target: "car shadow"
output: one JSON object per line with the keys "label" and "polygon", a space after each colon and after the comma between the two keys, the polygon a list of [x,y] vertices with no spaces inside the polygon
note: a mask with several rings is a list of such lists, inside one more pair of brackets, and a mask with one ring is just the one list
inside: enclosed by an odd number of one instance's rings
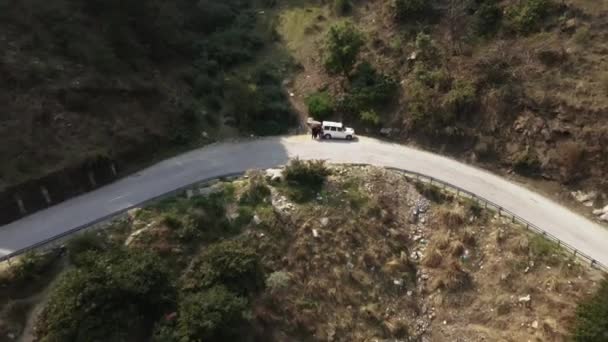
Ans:
{"label": "car shadow", "polygon": [[354,137],[352,140],[340,139],[328,139],[316,138],[317,142],[324,143],[339,143],[346,144],[355,143],[359,141],[358,137]]}

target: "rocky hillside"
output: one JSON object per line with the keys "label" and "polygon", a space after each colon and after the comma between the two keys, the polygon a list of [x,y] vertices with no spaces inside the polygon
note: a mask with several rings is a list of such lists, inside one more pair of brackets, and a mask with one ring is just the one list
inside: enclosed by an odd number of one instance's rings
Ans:
{"label": "rocky hillside", "polygon": [[284,12],[280,31],[304,70],[295,80],[293,87],[299,101],[297,107],[313,116],[343,118],[369,134],[381,134],[398,141],[413,143],[489,167],[581,188],[608,190],[604,175],[608,160],[606,145],[608,134],[608,60],[605,55],[608,50],[608,5],[601,1],[573,0],[478,0],[422,1],[410,0],[336,1],[327,6],[311,3]]}
{"label": "rocky hillside", "polygon": [[[63,254],[30,255],[1,273],[0,341],[16,339],[23,331],[32,306],[40,315],[30,317],[36,329],[24,332],[42,341],[68,340],[157,341],[205,340],[210,341],[364,341],[377,340],[422,341],[523,341],[530,340],[565,341],[574,336],[577,341],[600,341],[602,331],[597,326],[597,308],[575,309],[597,288],[598,272],[566,256],[557,246],[465,200],[411,180],[399,173],[370,167],[328,167],[320,162],[302,162],[295,160],[286,169],[250,172],[245,178],[201,185],[178,197],[132,211],[103,230],[94,230],[71,240]],[[42,290],[54,278],[49,290]]]}

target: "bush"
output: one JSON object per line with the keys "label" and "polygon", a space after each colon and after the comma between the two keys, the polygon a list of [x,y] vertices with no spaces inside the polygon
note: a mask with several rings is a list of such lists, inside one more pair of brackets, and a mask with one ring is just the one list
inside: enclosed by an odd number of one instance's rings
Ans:
{"label": "bush", "polygon": [[314,93],[307,97],[306,102],[310,116],[316,120],[323,121],[329,119],[334,112],[334,103],[330,95],[326,92],[318,92]]}
{"label": "bush", "polygon": [[59,341],[78,340],[101,341],[123,341],[132,340],[133,335],[144,329],[148,320],[154,321],[160,314],[172,296],[167,268],[159,257],[146,252],[115,250],[104,253],[95,253],[95,258],[90,258],[91,262],[85,266],[69,270],[61,275],[49,296],[48,302],[41,314],[36,325],[36,338],[42,341]]}
{"label": "bush", "polygon": [[604,342],[608,336],[608,278],[604,278],[601,282],[599,287],[595,293],[579,304],[576,313],[576,317],[572,335],[574,341],[579,342]]}
{"label": "bush", "polygon": [[440,63],[441,56],[440,51],[435,41],[431,37],[431,36],[421,31],[416,37],[415,43],[417,54],[417,59],[431,65],[436,65]]}
{"label": "bush", "polygon": [[248,306],[247,300],[238,296],[223,286],[215,286],[207,290],[198,293],[188,294],[180,301],[179,305],[177,327],[177,336],[179,341],[219,341],[236,340],[245,320],[244,313]]}
{"label": "bush", "polygon": [[451,89],[445,97],[443,103],[445,112],[452,114],[455,118],[459,118],[463,114],[472,109],[476,102],[476,92],[475,85],[470,82],[463,80],[456,80],[453,84]]}
{"label": "bush", "polygon": [[242,242],[231,240],[214,244],[206,249],[192,262],[182,280],[182,289],[187,292],[195,292],[203,289],[207,289],[217,285],[225,286],[230,290],[243,295],[249,295],[257,292],[264,288],[264,282],[263,273],[257,255],[253,249],[245,246]]}
{"label": "bush", "polygon": [[319,188],[323,185],[327,177],[330,173],[330,171],[326,166],[324,161],[320,160],[303,161],[296,158],[288,164],[284,171],[284,176],[287,182],[291,184],[304,187]]}
{"label": "bush", "polygon": [[432,7],[430,1],[426,0],[395,0],[394,3],[395,18],[401,22],[408,20],[415,19],[419,20],[429,15],[432,11]]}
{"label": "bush", "polygon": [[363,122],[376,126],[380,124],[381,120],[379,115],[372,109],[373,110],[367,110],[360,113],[360,118]]}
{"label": "bush", "polygon": [[355,110],[364,110],[373,107],[379,107],[384,105],[392,99],[397,89],[397,82],[393,79],[379,72],[368,62],[364,62],[358,65],[351,78],[348,99]]}
{"label": "bush", "polygon": [[326,40],[326,55],[324,61],[325,68],[329,73],[336,74],[348,75],[355,64],[360,51],[364,44],[364,38],[360,31],[357,30],[352,23],[348,22],[332,25],[329,31]]}
{"label": "bush", "polygon": [[502,9],[500,8],[495,0],[486,0],[479,6],[475,12],[473,20],[473,28],[476,33],[481,36],[491,36],[495,34],[499,29],[501,25],[502,17]]}
{"label": "bush", "polygon": [[68,256],[69,256],[71,262],[79,266],[79,259],[82,254],[88,252],[99,252],[103,250],[107,247],[107,242],[103,236],[96,232],[90,231],[79,235],[69,241],[67,245]]}
{"label": "bush", "polygon": [[439,106],[440,100],[440,94],[434,89],[426,87],[425,85],[418,81],[414,81],[409,84],[407,89],[408,97],[407,107],[413,126],[425,132],[430,133],[434,132],[448,123],[441,111]]}
{"label": "bush", "polygon": [[266,281],[266,286],[271,290],[278,290],[288,288],[289,284],[291,280],[291,276],[288,272],[282,271],[272,272],[267,278]]}
{"label": "bush", "polygon": [[513,31],[519,33],[526,34],[537,31],[539,30],[544,19],[548,16],[552,4],[550,0],[529,0],[525,1],[522,1],[515,5],[508,7],[506,12],[508,24],[508,27]]}
{"label": "bush", "polygon": [[352,9],[352,5],[351,0],[333,0],[333,9],[334,13],[341,16],[344,15],[348,14],[351,10]]}
{"label": "bush", "polygon": [[288,164],[283,173],[286,181],[291,188],[290,197],[297,201],[305,201],[314,197],[322,188],[330,171],[325,165],[324,161],[319,160],[315,161],[303,161],[299,159],[294,159]]}
{"label": "bush", "polygon": [[271,191],[266,182],[264,175],[259,171],[249,172],[249,181],[248,186],[246,190],[242,195],[240,201],[243,204],[248,204],[254,206],[266,202],[270,195]]}
{"label": "bush", "polygon": [[535,153],[529,149],[525,150],[516,155],[513,164],[514,170],[519,173],[525,175],[532,175],[536,174],[540,171],[541,165],[540,161]]}

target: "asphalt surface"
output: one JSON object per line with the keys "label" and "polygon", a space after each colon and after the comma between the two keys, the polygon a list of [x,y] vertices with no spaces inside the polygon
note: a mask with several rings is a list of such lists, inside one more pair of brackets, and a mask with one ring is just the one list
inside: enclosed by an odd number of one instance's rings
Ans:
{"label": "asphalt surface", "polygon": [[399,168],[417,172],[451,183],[487,199],[513,212],[602,263],[608,266],[608,230],[556,203],[523,187],[510,182],[490,173],[441,156],[400,145],[364,138],[352,142],[332,141],[314,141],[308,136],[277,137],[234,143],[222,143],[195,150],[161,162],[138,173],[96,190],[31,215],[0,228],[0,257],[66,232],[74,228],[90,223],[168,192],[203,179],[259,168],[268,168],[286,164],[290,158],[299,157],[303,159],[324,159],[332,163],[359,163]]}

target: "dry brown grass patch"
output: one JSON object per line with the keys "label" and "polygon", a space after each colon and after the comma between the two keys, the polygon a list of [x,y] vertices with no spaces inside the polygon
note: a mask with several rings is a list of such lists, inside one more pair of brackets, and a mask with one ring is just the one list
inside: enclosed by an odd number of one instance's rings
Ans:
{"label": "dry brown grass patch", "polygon": [[455,229],[460,227],[464,224],[465,220],[464,212],[463,212],[462,208],[459,207],[451,209],[443,208],[439,210],[438,215],[438,222],[444,227],[451,229]]}
{"label": "dry brown grass patch", "polygon": [[432,288],[435,290],[440,289],[444,289],[451,292],[455,292],[462,291],[468,289],[472,286],[472,280],[470,276],[462,267],[458,262],[452,262],[446,268],[436,275],[432,283]]}
{"label": "dry brown grass patch", "polygon": [[476,245],[476,238],[475,233],[474,231],[470,229],[466,229],[462,236],[462,242],[467,246],[472,246]]}
{"label": "dry brown grass patch", "polygon": [[525,236],[519,236],[513,239],[512,239],[509,245],[509,249],[516,254],[522,255],[524,254],[528,255],[530,246],[529,239]]}
{"label": "dry brown grass patch", "polygon": [[450,255],[453,257],[457,258],[463,255],[463,254],[465,250],[465,246],[459,241],[455,241],[451,243],[450,248]]}
{"label": "dry brown grass patch", "polygon": [[424,256],[422,262],[424,266],[432,268],[436,268],[441,264],[443,257],[437,250],[431,250]]}
{"label": "dry brown grass patch", "polygon": [[431,246],[440,250],[445,250],[449,247],[450,241],[450,235],[441,233],[437,238],[432,241],[432,245]]}

